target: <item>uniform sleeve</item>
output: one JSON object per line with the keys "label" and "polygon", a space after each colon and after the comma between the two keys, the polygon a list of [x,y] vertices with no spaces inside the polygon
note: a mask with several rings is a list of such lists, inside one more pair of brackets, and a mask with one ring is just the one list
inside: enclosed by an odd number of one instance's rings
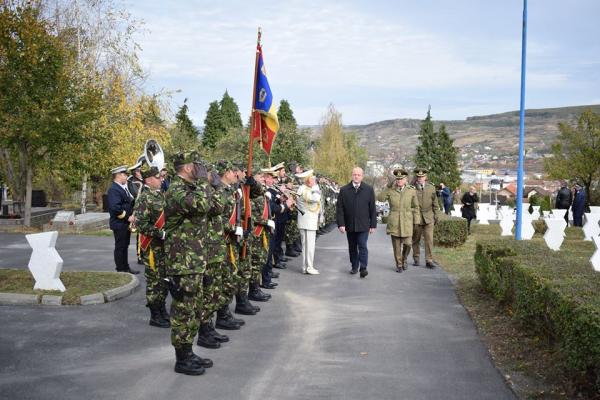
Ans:
{"label": "uniform sleeve", "polygon": [[108,192],[109,211],[119,219],[124,220],[129,216],[124,206],[123,198],[117,190],[112,187]]}
{"label": "uniform sleeve", "polygon": [[432,203],[432,209],[434,214],[434,218],[436,221],[439,217],[440,213],[439,201],[438,203],[435,187],[431,187],[433,188],[431,199]]}
{"label": "uniform sleeve", "polygon": [[420,223],[421,211],[419,202],[416,193],[416,192],[413,188],[412,192],[411,201],[411,207],[413,215],[413,224],[416,225]]}
{"label": "uniform sleeve", "polygon": [[370,224],[370,228],[376,228],[377,226],[377,216],[375,200],[375,195],[374,190],[371,186],[369,196],[369,208]]}
{"label": "uniform sleeve", "polygon": [[384,190],[378,193],[376,199],[380,202],[384,202],[388,200],[388,196],[389,194],[388,189],[384,189]]}
{"label": "uniform sleeve", "polygon": [[156,228],[155,223],[158,216],[152,214],[152,209],[150,206],[150,197],[142,193],[136,202],[135,211],[136,225],[139,232],[147,236],[157,239],[163,239],[163,230]]}
{"label": "uniform sleeve", "polygon": [[336,222],[338,227],[345,226],[344,215],[344,202],[343,193],[341,189],[337,196],[336,209]]}

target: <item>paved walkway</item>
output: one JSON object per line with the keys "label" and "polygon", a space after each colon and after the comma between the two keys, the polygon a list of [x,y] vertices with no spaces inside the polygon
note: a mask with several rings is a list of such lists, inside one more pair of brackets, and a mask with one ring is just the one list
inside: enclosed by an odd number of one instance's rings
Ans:
{"label": "paved walkway", "polygon": [[[217,351],[194,347],[201,356],[213,358],[215,366],[198,378],[173,373],[174,353],[169,341],[169,329],[150,328],[142,290],[118,302],[86,307],[0,306],[0,399],[259,399],[264,400],[299,399],[515,399],[492,362],[465,310],[458,302],[451,283],[444,271],[413,267],[402,274],[394,272],[390,242],[382,226],[370,239],[370,275],[365,279],[349,274],[345,237],[334,231],[317,241],[316,266],[322,271],[320,276],[301,275],[297,258],[283,271],[270,303],[260,303],[262,311],[255,316],[244,317],[247,323],[240,331],[227,332],[232,340]],[[65,262],[64,269],[112,270],[112,237],[59,236],[57,247]],[[30,255],[23,235],[0,234],[0,267],[26,266]]]}

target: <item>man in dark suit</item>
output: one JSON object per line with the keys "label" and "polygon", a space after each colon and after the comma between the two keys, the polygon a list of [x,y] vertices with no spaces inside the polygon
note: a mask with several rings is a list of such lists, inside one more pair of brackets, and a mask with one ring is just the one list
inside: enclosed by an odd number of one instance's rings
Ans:
{"label": "man in dark suit", "polygon": [[[555,209],[562,209],[567,210],[571,207],[572,203],[572,192],[568,187],[566,181],[563,181],[561,187],[558,192],[555,203]],[[568,225],[569,212],[565,210],[565,215],[564,217]]]}
{"label": "man in dark suit", "polygon": [[127,272],[138,275],[139,271],[131,270],[128,261],[128,249],[130,241],[130,223],[134,221],[134,216],[132,215],[134,198],[127,188],[127,181],[126,166],[121,166],[111,170],[113,179],[113,182],[107,193],[108,202],[108,206],[110,217],[109,225],[114,234],[115,242],[114,258],[116,266],[116,270],[120,272]]}
{"label": "man in dark suit", "polygon": [[351,264],[351,274],[356,274],[360,269],[360,277],[363,278],[367,276],[368,254],[367,243],[369,234],[374,233],[377,226],[375,196],[373,188],[366,183],[362,183],[363,175],[363,170],[359,167],[355,167],[352,171],[352,181],[341,188],[338,197],[336,208],[336,218],[339,231],[346,234],[349,247],[349,253]]}

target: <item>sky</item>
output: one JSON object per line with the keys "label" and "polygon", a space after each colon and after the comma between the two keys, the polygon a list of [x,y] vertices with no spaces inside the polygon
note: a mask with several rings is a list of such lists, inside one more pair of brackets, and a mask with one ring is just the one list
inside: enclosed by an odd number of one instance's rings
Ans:
{"label": "sky", "polygon": [[[344,1],[312,0],[275,2],[180,0],[124,0],[123,6],[144,25],[134,38],[141,47],[140,60],[148,76],[143,88],[148,92],[171,93],[170,102],[175,112],[187,97],[191,119],[201,127],[210,102],[220,99],[226,90],[237,102],[244,122],[248,120],[251,104],[257,27],[261,27],[264,60],[270,85],[276,102],[287,99],[300,125],[320,124],[330,104],[341,112],[344,124],[363,124],[395,118],[423,118],[431,104],[433,119],[446,120],[517,110],[519,106],[523,1],[519,0],[394,0]],[[600,6],[598,0],[528,0],[526,108],[543,108],[600,103]]]}

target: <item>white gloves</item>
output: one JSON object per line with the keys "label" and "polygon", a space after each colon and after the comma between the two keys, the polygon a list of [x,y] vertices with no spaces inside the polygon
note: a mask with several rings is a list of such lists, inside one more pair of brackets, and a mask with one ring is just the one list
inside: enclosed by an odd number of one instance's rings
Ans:
{"label": "white gloves", "polygon": [[275,229],[275,222],[272,220],[268,220],[267,224],[271,229]]}
{"label": "white gloves", "polygon": [[265,195],[270,201],[272,197],[272,196],[271,192],[267,191],[266,193],[265,191]]}
{"label": "white gloves", "polygon": [[242,191],[239,187],[236,191],[240,199],[241,197],[242,199],[243,193]]}
{"label": "white gloves", "polygon": [[243,236],[243,228],[241,226],[237,226],[235,231],[235,235],[238,236]]}

